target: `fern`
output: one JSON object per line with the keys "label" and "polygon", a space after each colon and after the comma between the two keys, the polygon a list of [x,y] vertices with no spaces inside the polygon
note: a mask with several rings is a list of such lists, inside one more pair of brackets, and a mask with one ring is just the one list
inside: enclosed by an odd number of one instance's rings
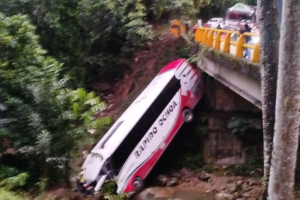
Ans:
{"label": "fern", "polygon": [[27,180],[29,176],[28,173],[20,173],[22,174],[5,179],[0,182],[0,186],[4,187],[5,188],[10,190],[11,189],[21,187],[25,185]]}

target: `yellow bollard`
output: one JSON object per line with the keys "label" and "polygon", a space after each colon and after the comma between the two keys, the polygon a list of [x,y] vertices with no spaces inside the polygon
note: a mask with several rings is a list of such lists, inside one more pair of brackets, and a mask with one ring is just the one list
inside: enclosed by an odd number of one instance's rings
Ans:
{"label": "yellow bollard", "polygon": [[213,40],[214,32],[215,31],[211,30],[208,35],[207,44],[207,46],[212,47],[213,47]]}
{"label": "yellow bollard", "polygon": [[228,32],[224,40],[224,46],[222,50],[224,53],[229,53],[230,47],[230,42],[231,34],[232,33]]}
{"label": "yellow bollard", "polygon": [[201,37],[202,39],[201,35],[202,37],[202,31],[204,30],[197,28],[199,29],[196,29],[195,33],[195,37],[194,38],[196,42],[201,42]]}
{"label": "yellow bollard", "polygon": [[255,63],[259,62],[260,61],[259,54],[259,50],[260,52],[259,47],[259,43],[256,43],[254,46],[253,53],[251,61]]}
{"label": "yellow bollard", "polygon": [[236,45],[236,51],[235,56],[238,57],[243,57],[243,47],[245,40],[245,35],[243,34],[241,34],[238,39]]}
{"label": "yellow bollard", "polygon": [[219,50],[220,50],[220,46],[221,40],[222,32],[218,32],[215,38],[214,49]]}

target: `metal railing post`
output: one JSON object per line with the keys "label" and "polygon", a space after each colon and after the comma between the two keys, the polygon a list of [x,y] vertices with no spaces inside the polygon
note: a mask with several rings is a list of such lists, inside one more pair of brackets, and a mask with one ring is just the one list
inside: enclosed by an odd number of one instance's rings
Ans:
{"label": "metal railing post", "polygon": [[243,57],[243,46],[245,42],[245,35],[243,34],[241,34],[238,39],[236,45],[236,49],[235,56],[238,57]]}

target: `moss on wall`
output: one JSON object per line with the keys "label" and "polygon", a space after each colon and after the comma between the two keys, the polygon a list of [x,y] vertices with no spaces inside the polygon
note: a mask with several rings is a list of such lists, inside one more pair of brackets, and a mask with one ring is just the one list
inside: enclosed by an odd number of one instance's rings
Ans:
{"label": "moss on wall", "polygon": [[261,80],[260,73],[260,67],[259,63],[253,63],[248,60],[244,58],[238,58],[233,55],[228,53],[224,53],[219,50],[216,50],[200,44],[200,52],[204,55],[200,55],[200,57],[206,57],[221,65],[232,69],[240,72],[253,78],[257,80]]}

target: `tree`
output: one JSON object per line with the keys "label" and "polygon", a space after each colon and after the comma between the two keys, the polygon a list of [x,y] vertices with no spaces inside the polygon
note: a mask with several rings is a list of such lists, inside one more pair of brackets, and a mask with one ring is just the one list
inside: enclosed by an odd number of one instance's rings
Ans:
{"label": "tree", "polygon": [[295,169],[299,137],[300,117],[299,104],[300,94],[299,90],[300,86],[300,48],[299,50],[300,40],[299,36],[300,28],[298,21],[300,17],[300,2],[297,0],[285,0],[283,2],[282,19],[280,37],[279,54],[279,63],[277,89],[274,141],[274,149],[272,155],[272,159],[270,177],[268,192],[270,200],[283,200],[294,199],[294,189]]}
{"label": "tree", "polygon": [[[88,130],[92,129],[100,133],[103,126],[107,125],[111,122],[109,117],[97,118],[94,115],[99,111],[105,109],[105,104],[92,92],[88,93],[83,89],[72,90],[68,85],[69,78],[68,74],[62,74],[63,65],[51,57],[45,55],[46,51],[41,48],[39,44],[38,38],[35,34],[35,27],[31,24],[26,16],[18,15],[11,17],[6,17],[0,15],[0,94],[1,104],[5,105],[5,109],[0,110],[1,121],[0,122],[0,138],[5,139],[9,144],[4,151],[8,148],[13,148],[17,156],[28,158],[28,163],[27,170],[31,176],[33,183],[40,177],[46,178],[50,182],[56,179],[55,172],[62,171],[59,166],[64,165],[62,174],[68,174],[69,170],[69,161],[73,152],[82,145],[84,140],[89,138]],[[67,183],[69,177],[65,176]]]}
{"label": "tree", "polygon": [[208,0],[157,0],[152,0],[151,3],[146,4],[149,6],[151,12],[147,13],[152,15],[156,20],[160,19],[163,15],[166,15],[171,18],[176,18],[180,19],[184,21],[188,21],[192,18],[194,18],[197,13],[198,13],[200,8],[204,6],[209,4],[211,2]]}
{"label": "tree", "polygon": [[40,0],[28,1],[12,0],[10,1],[0,1],[0,12],[2,12],[7,16],[11,16],[17,14],[23,14],[28,15],[32,23],[37,27],[36,31],[40,38],[41,45],[48,51],[48,54],[62,62],[65,66],[62,72],[66,72],[77,80],[73,81],[75,87],[86,87],[90,84],[100,80],[107,81],[114,79],[111,74],[115,75],[120,71],[125,69],[118,69],[118,62],[124,54],[128,56],[128,52],[132,52],[134,48],[144,47],[147,41],[152,39],[152,33],[151,28],[145,19],[146,17],[146,11],[142,0],[105,0],[101,1],[91,0],[71,0],[49,1]]}
{"label": "tree", "polygon": [[262,102],[263,124],[264,151],[264,180],[265,188],[268,181],[270,170],[272,148],[274,131],[275,117],[276,90],[277,78],[278,65],[278,61],[279,31],[277,21],[277,11],[274,0],[258,0],[258,7],[257,11],[258,17],[257,17],[260,30],[260,68],[262,91]]}
{"label": "tree", "polygon": [[225,13],[227,9],[233,6],[237,3],[242,3],[250,5],[256,5],[257,1],[255,0],[221,0],[223,1],[217,0],[210,0],[202,9],[201,7],[199,14],[202,19],[208,19],[217,15],[220,15],[220,17],[224,16]]}

